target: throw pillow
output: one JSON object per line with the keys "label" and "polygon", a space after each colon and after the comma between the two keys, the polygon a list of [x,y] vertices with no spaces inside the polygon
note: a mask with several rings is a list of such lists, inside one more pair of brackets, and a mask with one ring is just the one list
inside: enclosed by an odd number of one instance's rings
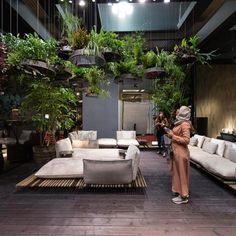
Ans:
{"label": "throw pillow", "polygon": [[56,142],[55,146],[57,157],[61,156],[58,154],[63,151],[72,151],[72,147],[71,142],[69,138],[65,138],[65,139],[60,140]]}
{"label": "throw pillow", "polygon": [[218,146],[218,144],[210,142],[204,142],[202,149],[202,150],[211,154],[215,154]]}
{"label": "throw pillow", "polygon": [[98,142],[93,140],[73,140],[72,143],[72,147],[75,148],[98,148]]}
{"label": "throw pillow", "polygon": [[225,141],[217,139],[212,138],[210,142],[217,144],[218,144],[217,151],[216,149],[216,154],[222,157],[223,157],[225,148]]}
{"label": "throw pillow", "polygon": [[194,137],[198,139],[197,147],[202,148],[203,143],[205,139],[205,136],[195,134]]}
{"label": "throw pillow", "polygon": [[72,140],[72,148],[83,148],[88,147],[89,143],[89,140]]}
{"label": "throw pillow", "polygon": [[234,147],[230,147],[232,148],[229,148],[229,153],[228,154],[229,160],[230,160],[235,163],[236,163],[236,146],[234,149]]}
{"label": "throw pillow", "polygon": [[196,137],[194,137],[190,138],[190,140],[189,145],[192,146],[197,146],[198,140]]}

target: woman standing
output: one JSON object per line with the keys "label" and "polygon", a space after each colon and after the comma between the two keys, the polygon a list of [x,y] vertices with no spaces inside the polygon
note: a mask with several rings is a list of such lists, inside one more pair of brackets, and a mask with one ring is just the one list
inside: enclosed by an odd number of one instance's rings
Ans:
{"label": "woman standing", "polygon": [[[158,143],[158,154],[163,154],[163,158],[164,157],[166,156],[166,151],[164,139],[164,135],[165,133],[164,128],[168,126],[168,122],[164,115],[165,114],[161,111],[160,110],[159,114],[155,120],[156,135]],[[163,149],[163,153],[162,152]]]}
{"label": "woman standing", "polygon": [[172,192],[178,194],[178,196],[172,199],[172,203],[179,204],[188,203],[189,191],[189,155],[188,145],[190,138],[191,120],[190,122],[191,113],[191,109],[183,105],[179,110],[178,115],[177,113],[175,125],[172,131],[167,131],[167,136],[172,139],[173,160],[172,165]]}

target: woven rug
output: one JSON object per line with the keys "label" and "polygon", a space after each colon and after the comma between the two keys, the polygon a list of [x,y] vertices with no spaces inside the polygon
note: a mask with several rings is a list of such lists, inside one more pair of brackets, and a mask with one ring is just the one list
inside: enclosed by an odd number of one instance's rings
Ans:
{"label": "woven rug", "polygon": [[29,176],[20,182],[16,184],[17,189],[18,188],[31,188],[35,187],[44,188],[77,188],[81,189],[86,188],[92,188],[90,187],[97,188],[127,188],[125,187],[132,188],[146,188],[147,186],[146,182],[139,168],[136,180],[129,184],[121,184],[117,185],[111,184],[112,185],[96,184],[85,184],[83,178],[71,178],[51,179],[37,178],[34,174]]}

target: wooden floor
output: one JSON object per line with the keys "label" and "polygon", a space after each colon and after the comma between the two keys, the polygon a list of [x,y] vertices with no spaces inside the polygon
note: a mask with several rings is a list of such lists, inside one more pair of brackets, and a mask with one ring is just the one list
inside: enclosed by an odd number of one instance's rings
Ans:
{"label": "wooden floor", "polygon": [[162,235],[185,236],[192,235],[207,236],[209,235],[236,236],[236,196],[234,191],[220,184],[215,180],[194,168],[191,168],[191,196],[189,204],[183,205],[174,205],[171,201],[169,165],[165,158],[159,156],[153,151],[142,151],[141,168],[143,174],[147,182],[148,187],[146,191],[125,189],[127,190],[80,190],[60,189],[56,190],[44,189],[29,189],[15,190],[15,184],[35,171],[38,168],[32,163],[25,164],[21,166],[11,170],[0,176],[0,236],[7,236],[13,235],[18,236],[24,235],[31,236],[57,236],[104,235],[141,236],[145,235],[150,236]]}

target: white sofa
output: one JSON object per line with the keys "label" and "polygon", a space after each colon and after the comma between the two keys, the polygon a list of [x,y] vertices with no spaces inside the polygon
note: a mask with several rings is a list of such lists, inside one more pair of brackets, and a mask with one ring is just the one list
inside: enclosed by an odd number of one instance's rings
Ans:
{"label": "white sofa", "polygon": [[199,135],[194,135],[190,140],[189,148],[190,152],[190,159],[195,163],[201,166],[208,171],[213,174],[225,180],[236,180],[236,144],[226,141],[207,137]]}
{"label": "white sofa", "polygon": [[139,145],[139,144],[137,140],[136,139],[136,131],[129,131],[124,130],[120,131],[117,131],[117,143],[118,147],[122,148],[126,148],[130,145],[140,146]]}
{"label": "white sofa", "polygon": [[[50,161],[42,167],[39,170],[35,175],[41,178],[79,178],[83,177],[85,182],[89,184],[123,184],[130,183],[135,180],[137,175],[140,159],[140,151],[136,146],[132,145],[128,148],[125,158],[120,155],[120,149],[79,149],[74,150],[72,158],[56,158]],[[70,140],[67,140],[67,147],[71,149],[67,149],[66,151],[72,150],[72,147],[70,144]]]}

